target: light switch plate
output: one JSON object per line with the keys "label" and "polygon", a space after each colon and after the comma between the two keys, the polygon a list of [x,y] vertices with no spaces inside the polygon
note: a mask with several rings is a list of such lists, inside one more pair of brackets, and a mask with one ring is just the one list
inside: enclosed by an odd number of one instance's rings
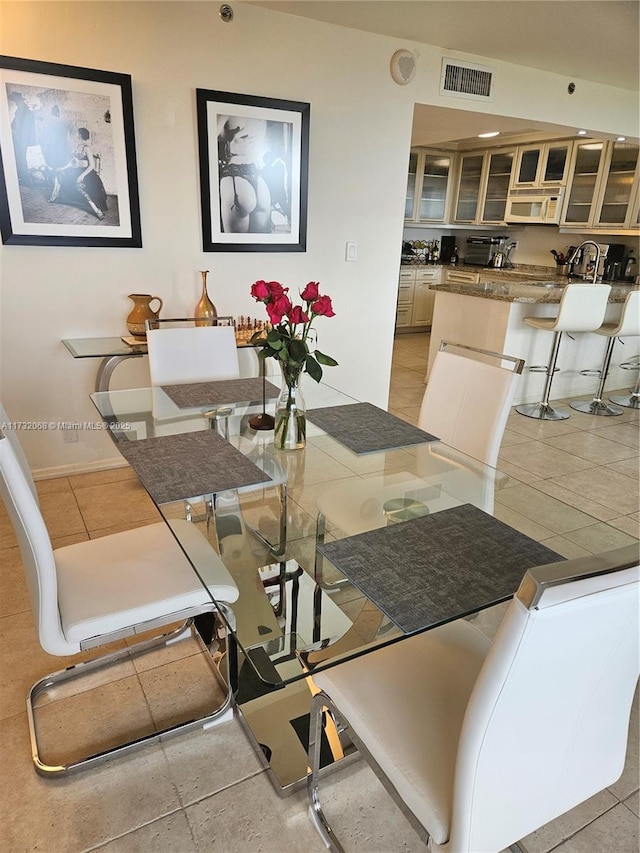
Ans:
{"label": "light switch plate", "polygon": [[355,262],[357,258],[357,242],[347,242],[346,245],[345,260],[348,262]]}

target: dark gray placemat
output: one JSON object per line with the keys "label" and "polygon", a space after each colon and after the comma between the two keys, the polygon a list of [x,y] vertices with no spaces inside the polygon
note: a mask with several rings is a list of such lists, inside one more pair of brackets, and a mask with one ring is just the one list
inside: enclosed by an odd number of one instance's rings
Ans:
{"label": "dark gray placemat", "polygon": [[322,545],[319,550],[406,634],[458,616],[462,616],[511,597],[517,589],[527,568],[565,559],[556,553],[470,504],[466,504],[426,516]]}
{"label": "dark gray placemat", "polygon": [[369,403],[358,403],[341,406],[334,406],[307,410],[307,418],[317,426],[354,452],[359,454],[403,447],[425,442],[438,440],[436,437]]}
{"label": "dark gray placemat", "polygon": [[159,504],[271,481],[269,477],[244,455],[213,430],[209,430],[119,443],[118,448],[133,468],[140,480],[155,502]]}
{"label": "dark gray placemat", "polygon": [[[262,400],[263,390],[263,378],[245,378],[239,379],[192,383],[161,386],[164,391],[179,408],[186,408]],[[270,381],[265,381],[265,399],[275,398],[280,391]]]}

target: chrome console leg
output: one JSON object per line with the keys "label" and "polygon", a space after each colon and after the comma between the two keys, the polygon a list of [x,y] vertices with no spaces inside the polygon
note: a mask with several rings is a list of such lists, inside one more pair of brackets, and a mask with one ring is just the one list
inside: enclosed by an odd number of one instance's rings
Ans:
{"label": "chrome console leg", "polygon": [[563,410],[555,409],[549,405],[549,401],[550,393],[558,355],[562,332],[554,332],[554,339],[549,362],[545,372],[547,376],[544,389],[542,402],[535,404],[524,404],[517,406],[515,410],[519,413],[528,417],[539,419],[552,420],[561,420],[569,418],[570,414]]}
{"label": "chrome console leg", "polygon": [[594,398],[590,401],[580,401],[570,403],[570,407],[577,411],[598,416],[606,416],[604,417],[618,416],[622,414],[622,409],[615,406],[611,406],[601,400],[604,392],[604,387],[609,370],[613,349],[615,342],[615,337],[611,336],[608,341],[602,366],[600,372],[600,381]]}

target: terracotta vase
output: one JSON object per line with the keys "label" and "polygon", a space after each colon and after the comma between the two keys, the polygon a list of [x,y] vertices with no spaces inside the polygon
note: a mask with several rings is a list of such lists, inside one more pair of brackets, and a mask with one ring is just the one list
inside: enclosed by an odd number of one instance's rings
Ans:
{"label": "terracotta vase", "polygon": [[207,292],[207,276],[209,271],[200,271],[202,278],[202,292],[201,297],[194,310],[194,316],[196,320],[195,326],[204,326],[213,325],[217,317],[217,311]]}
{"label": "terracotta vase", "polygon": [[[127,329],[132,336],[144,339],[146,336],[146,328],[145,324],[146,320],[157,320],[160,312],[163,306],[163,302],[160,297],[147,294],[131,294],[127,297],[133,301],[134,306],[127,318]],[[160,304],[155,312],[149,304],[155,300]]]}

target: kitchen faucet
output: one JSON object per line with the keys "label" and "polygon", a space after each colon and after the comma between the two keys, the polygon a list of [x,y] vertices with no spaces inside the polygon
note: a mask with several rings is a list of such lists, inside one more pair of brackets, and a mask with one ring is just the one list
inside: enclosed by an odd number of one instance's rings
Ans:
{"label": "kitchen faucet", "polygon": [[577,258],[582,249],[588,245],[594,247],[596,251],[596,256],[594,266],[593,278],[592,282],[597,284],[597,279],[601,254],[600,246],[595,242],[591,240],[586,240],[581,243],[575,249],[571,256],[567,260],[567,264],[573,264]]}

